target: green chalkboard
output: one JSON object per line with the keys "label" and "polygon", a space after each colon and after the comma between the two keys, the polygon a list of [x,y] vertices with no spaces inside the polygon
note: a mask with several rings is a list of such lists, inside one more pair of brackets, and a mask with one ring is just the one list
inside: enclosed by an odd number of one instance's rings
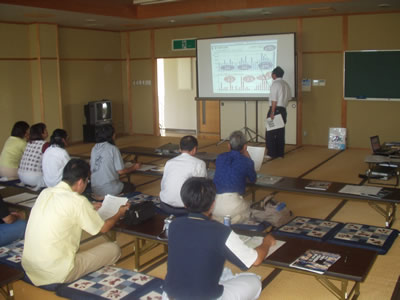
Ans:
{"label": "green chalkboard", "polygon": [[344,88],[344,95],[345,99],[372,99],[400,100],[400,50],[388,51],[345,51],[344,77],[345,81]]}

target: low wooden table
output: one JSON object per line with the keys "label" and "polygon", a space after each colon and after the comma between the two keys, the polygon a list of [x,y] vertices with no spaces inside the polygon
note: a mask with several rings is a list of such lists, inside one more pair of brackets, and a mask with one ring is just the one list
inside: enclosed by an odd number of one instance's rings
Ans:
{"label": "low wooden table", "polygon": [[[311,240],[305,239],[277,236],[276,239],[286,241],[286,243],[264,261],[262,265],[313,276],[334,295],[340,299],[356,299],[360,294],[360,283],[364,281],[373,265],[377,256],[377,252],[358,248],[349,247]],[[340,254],[341,258],[336,262],[323,274],[305,271],[288,266],[308,249],[317,250],[333,253]],[[341,281],[341,288],[336,287],[331,281]],[[348,292],[349,281],[355,282]]]}
{"label": "low wooden table", "polygon": [[[330,186],[326,191],[306,189],[305,188],[312,180],[300,178],[282,177],[281,180],[273,184],[262,184],[258,182],[247,185],[252,189],[253,201],[255,197],[255,189],[263,188],[264,189],[269,189],[277,191],[312,194],[317,195],[352,200],[360,200],[365,201],[380,214],[385,217],[385,226],[390,228],[396,218],[396,207],[399,202],[400,204],[400,189],[392,188],[385,188],[385,190],[389,190],[391,193],[382,198],[378,198],[366,196],[341,193],[338,191],[350,183],[336,182],[331,182]],[[382,209],[378,204],[380,203],[386,205],[386,209]]]}
{"label": "low wooden table", "polygon": [[[123,154],[133,155],[135,157],[134,160],[137,161],[139,156],[147,156],[163,158],[172,158],[177,156],[181,153],[169,152],[156,152],[156,148],[132,146],[134,147],[125,147],[120,149],[120,152]],[[206,162],[207,167],[208,167],[210,162],[215,162],[218,155],[218,153],[202,152],[196,152],[198,153],[194,156]]]}
{"label": "low wooden table", "polygon": [[13,284],[14,282],[23,278],[24,276],[24,272],[20,270],[10,267],[4,264],[0,264],[0,293],[7,299],[14,299],[14,295]]}
{"label": "low wooden table", "polygon": [[[126,233],[135,237],[134,246],[135,244],[135,249],[134,253],[127,255],[121,259],[125,259],[130,256],[134,254],[135,264],[135,270],[139,270],[156,262],[162,259],[167,257],[167,249],[168,240],[163,232],[164,222],[165,216],[157,214],[155,216],[138,225],[129,226],[121,222],[114,226],[113,231]],[[140,260],[142,255],[159,245],[163,245],[163,252],[146,262],[141,264]]]}

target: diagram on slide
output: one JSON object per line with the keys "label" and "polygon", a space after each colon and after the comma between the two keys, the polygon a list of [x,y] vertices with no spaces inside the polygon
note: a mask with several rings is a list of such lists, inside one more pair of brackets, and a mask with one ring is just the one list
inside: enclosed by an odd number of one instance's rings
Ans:
{"label": "diagram on slide", "polygon": [[211,44],[211,59],[212,67],[213,89],[214,93],[250,94],[269,93],[272,82],[271,73],[277,63],[277,49],[278,45],[277,40],[261,40],[259,41],[249,41],[230,43],[217,43]]}

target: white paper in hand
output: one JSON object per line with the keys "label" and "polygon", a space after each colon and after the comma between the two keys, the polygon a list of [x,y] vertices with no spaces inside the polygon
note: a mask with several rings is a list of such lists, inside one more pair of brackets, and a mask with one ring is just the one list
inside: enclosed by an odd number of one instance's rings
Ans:
{"label": "white paper in hand", "polygon": [[118,211],[120,207],[121,206],[126,204],[128,200],[128,198],[124,197],[119,197],[108,195],[106,195],[103,201],[102,205],[98,211],[99,214],[102,219],[105,220],[115,215]]}
{"label": "white paper in hand", "polygon": [[263,160],[265,152],[265,147],[261,147],[247,146],[247,150],[252,160],[254,161],[255,171],[259,171],[261,167]]}
{"label": "white paper in hand", "polygon": [[275,130],[276,129],[283,128],[285,124],[284,125],[283,119],[281,114],[279,114],[274,116],[274,119],[268,118],[266,119],[265,124],[267,131]]}

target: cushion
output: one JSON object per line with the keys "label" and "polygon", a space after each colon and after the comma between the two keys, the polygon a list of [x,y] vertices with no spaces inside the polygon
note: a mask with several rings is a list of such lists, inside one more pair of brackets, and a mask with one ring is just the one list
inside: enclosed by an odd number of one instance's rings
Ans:
{"label": "cushion", "polygon": [[8,245],[1,247],[0,248],[0,262],[10,266],[18,269],[23,270],[21,264],[22,255],[24,244],[24,240],[18,240]]}
{"label": "cushion", "polygon": [[[26,274],[23,268],[21,263],[24,244],[24,240],[19,240],[5,246],[0,247],[0,262],[17,269],[23,271],[25,275],[22,280],[28,283],[34,285]],[[50,285],[37,286],[40,288],[51,291],[55,291],[60,284],[48,284]]]}
{"label": "cushion", "polygon": [[22,182],[19,179],[9,180],[5,177],[0,177],[0,181],[2,185],[12,186],[16,186],[19,187],[19,185],[18,184]]}
{"label": "cushion", "polygon": [[145,300],[157,299],[161,300],[163,280],[145,274],[111,266],[106,266],[99,270],[91,273],[69,284],[64,284],[59,287],[55,293],[59,296],[75,300],[115,299],[121,299],[125,300],[134,299],[147,299]]}
{"label": "cushion", "polygon": [[300,238],[304,238],[316,240],[320,241],[324,241],[328,239],[344,225],[342,223],[319,219],[304,217],[299,216],[295,218],[287,224],[283,225],[275,230],[273,234],[283,235]]}
{"label": "cushion", "polygon": [[150,195],[139,192],[132,192],[134,193],[130,193],[123,196],[129,198],[129,202],[134,202],[136,203],[146,201],[151,201],[157,206],[161,205],[160,204],[160,198],[157,196]]}
{"label": "cushion", "polygon": [[373,226],[353,223],[346,223],[339,231],[328,240],[329,243],[341,244],[342,245],[367,249],[376,251],[380,254],[385,254],[390,248],[394,241],[398,235],[398,231],[394,229]]}

